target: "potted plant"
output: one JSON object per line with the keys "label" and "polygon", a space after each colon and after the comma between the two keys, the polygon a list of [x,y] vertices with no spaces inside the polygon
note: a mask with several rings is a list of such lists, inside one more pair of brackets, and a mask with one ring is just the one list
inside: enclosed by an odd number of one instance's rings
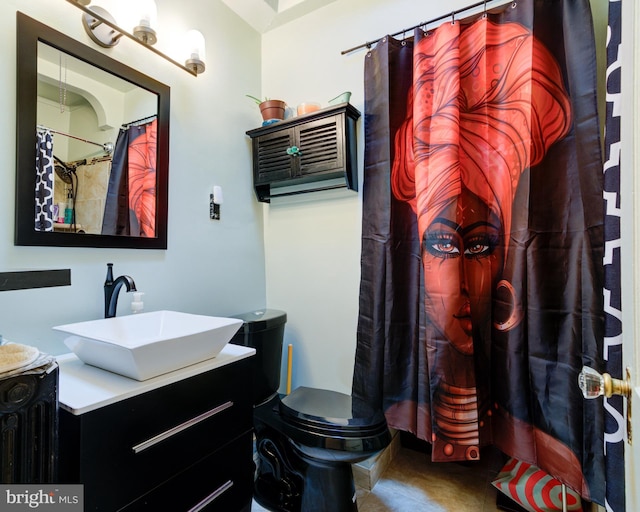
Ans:
{"label": "potted plant", "polygon": [[245,95],[249,98],[256,102],[260,109],[264,121],[279,120],[283,120],[285,114],[286,102],[279,100],[274,100],[267,98],[263,100],[250,95]]}

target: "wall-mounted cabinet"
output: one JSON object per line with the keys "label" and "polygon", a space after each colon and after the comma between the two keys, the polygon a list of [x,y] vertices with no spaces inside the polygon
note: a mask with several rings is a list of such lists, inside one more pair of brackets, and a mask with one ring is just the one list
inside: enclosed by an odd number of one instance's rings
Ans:
{"label": "wall-mounted cabinet", "polygon": [[257,199],[262,202],[269,202],[271,198],[276,197],[341,187],[358,191],[356,141],[356,124],[361,113],[348,103],[342,104],[248,131],[247,135],[252,138],[253,152],[253,180]]}

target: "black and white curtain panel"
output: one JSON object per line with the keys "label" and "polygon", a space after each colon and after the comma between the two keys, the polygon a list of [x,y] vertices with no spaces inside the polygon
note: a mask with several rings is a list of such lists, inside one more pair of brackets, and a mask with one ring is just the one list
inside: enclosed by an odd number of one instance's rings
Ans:
{"label": "black and white curtain panel", "polygon": [[[610,0],[607,47],[605,142],[604,185],[605,215],[604,233],[605,239],[604,270],[605,281],[604,288],[605,337],[603,357],[606,363],[606,371],[615,378],[623,378],[621,305],[621,269],[620,210],[621,206],[620,187],[621,164],[620,157],[621,76],[620,52],[621,38],[621,0]],[[606,503],[609,512],[625,512],[624,472],[625,422],[623,414],[623,397],[614,396],[605,400]]]}
{"label": "black and white curtain panel", "polygon": [[49,130],[36,131],[36,147],[35,170],[36,174],[35,197],[35,231],[53,231],[53,197],[54,173],[53,150],[53,137]]}

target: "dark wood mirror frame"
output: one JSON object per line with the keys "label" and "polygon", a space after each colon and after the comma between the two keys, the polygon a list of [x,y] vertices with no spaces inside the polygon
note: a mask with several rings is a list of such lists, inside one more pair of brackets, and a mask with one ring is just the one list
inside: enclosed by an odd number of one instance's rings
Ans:
{"label": "dark wood mirror frame", "polygon": [[[82,247],[160,249],[167,249],[168,185],[170,91],[168,86],[157,81],[21,13],[17,11],[17,61],[16,170],[15,245],[26,246],[57,246]],[[158,95],[157,159],[156,166],[156,238],[126,236],[36,231],[34,227],[35,205],[35,154],[37,107],[37,49],[39,41],[44,43]]]}

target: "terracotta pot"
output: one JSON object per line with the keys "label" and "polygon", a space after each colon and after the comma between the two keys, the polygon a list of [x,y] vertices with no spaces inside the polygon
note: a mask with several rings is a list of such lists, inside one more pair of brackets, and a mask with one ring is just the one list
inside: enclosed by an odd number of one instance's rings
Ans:
{"label": "terracotta pot", "polygon": [[267,100],[260,103],[259,107],[264,121],[272,120],[275,119],[282,120],[284,119],[286,103],[280,100]]}

